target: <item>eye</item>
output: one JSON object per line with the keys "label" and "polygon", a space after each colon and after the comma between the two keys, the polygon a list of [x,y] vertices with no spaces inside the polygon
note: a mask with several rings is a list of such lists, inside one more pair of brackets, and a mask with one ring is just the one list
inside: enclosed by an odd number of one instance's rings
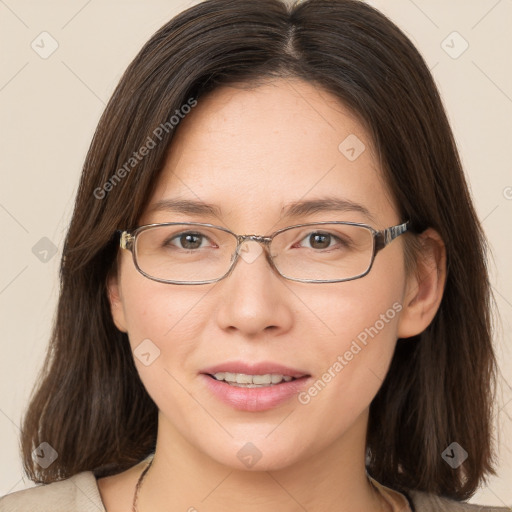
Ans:
{"label": "eye", "polygon": [[[206,242],[208,239],[204,234],[197,232],[184,232],[169,238],[164,242],[163,246],[178,246],[178,248],[188,250],[192,250],[197,249],[202,247],[202,242]],[[175,240],[178,243],[174,243]]]}
{"label": "eye", "polygon": [[315,249],[325,249],[334,247],[336,245],[331,245],[331,241],[333,243],[337,241],[339,243],[344,247],[348,246],[348,243],[344,241],[337,236],[331,233],[325,232],[318,232],[318,231],[309,234],[302,239],[301,242],[308,241],[306,242],[310,244],[308,248]]}

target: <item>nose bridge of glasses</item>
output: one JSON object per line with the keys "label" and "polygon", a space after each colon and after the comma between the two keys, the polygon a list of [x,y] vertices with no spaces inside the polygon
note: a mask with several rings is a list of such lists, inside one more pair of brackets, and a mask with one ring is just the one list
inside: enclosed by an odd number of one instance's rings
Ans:
{"label": "nose bridge of glasses", "polygon": [[248,234],[250,235],[237,235],[237,238],[239,242],[239,244],[243,243],[245,241],[249,240],[257,242],[260,242],[268,244],[270,242],[271,238],[271,237],[252,234]]}
{"label": "nose bridge of glasses", "polygon": [[[264,251],[263,247],[268,247],[272,239],[269,237],[251,234],[253,235],[237,235],[237,252],[232,256],[231,263],[238,254],[246,263],[253,263],[260,255]],[[253,244],[249,244],[252,240]]]}

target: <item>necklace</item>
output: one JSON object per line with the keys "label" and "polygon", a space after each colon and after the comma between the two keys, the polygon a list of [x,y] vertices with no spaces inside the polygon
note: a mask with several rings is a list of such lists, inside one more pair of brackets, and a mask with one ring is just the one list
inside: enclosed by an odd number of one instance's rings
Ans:
{"label": "necklace", "polygon": [[146,474],[152,463],[153,459],[152,459],[147,466],[143,471],[140,476],[138,480],[136,485],[135,490],[132,507],[132,512],[138,512],[137,505],[137,501],[139,492],[144,478]]}

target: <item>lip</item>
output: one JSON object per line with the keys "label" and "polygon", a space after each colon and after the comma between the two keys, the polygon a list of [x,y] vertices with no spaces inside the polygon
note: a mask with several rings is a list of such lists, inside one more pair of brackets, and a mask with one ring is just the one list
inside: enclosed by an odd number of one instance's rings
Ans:
{"label": "lip", "polygon": [[298,379],[305,376],[309,376],[308,372],[297,369],[291,368],[280,364],[266,361],[258,363],[249,363],[241,361],[229,361],[201,370],[200,373],[212,375],[219,372],[241,373],[251,375],[280,374],[286,376],[290,376]]}
{"label": "lip", "polygon": [[[285,366],[280,364],[266,361],[258,363],[249,363],[241,361],[230,361],[203,369],[200,376],[211,393],[224,403],[240,411],[257,412],[268,410],[278,406],[295,396],[308,385],[312,375],[302,370]],[[241,373],[251,375],[277,374],[293,377],[297,380],[255,388],[247,388],[234,386],[222,381],[217,381],[212,375],[219,372]]]}
{"label": "lip", "polygon": [[268,410],[278,406],[289,400],[294,396],[301,392],[308,384],[311,379],[309,375],[287,382],[256,388],[248,388],[232,386],[223,381],[218,381],[208,374],[201,374],[200,377],[211,393],[224,403],[240,411],[257,412]]}

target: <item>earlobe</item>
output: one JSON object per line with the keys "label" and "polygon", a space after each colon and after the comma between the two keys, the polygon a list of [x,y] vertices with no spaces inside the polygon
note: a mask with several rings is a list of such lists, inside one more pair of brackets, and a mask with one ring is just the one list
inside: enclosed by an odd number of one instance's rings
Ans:
{"label": "earlobe", "polygon": [[403,306],[398,327],[398,338],[407,338],[418,334],[425,330],[432,321],[438,311],[443,295],[446,279],[446,249],[443,240],[435,230],[430,228],[418,236],[422,251],[417,256],[416,269],[408,276],[403,301]]}
{"label": "earlobe", "polygon": [[116,269],[109,274],[107,281],[107,292],[112,316],[115,326],[122,332],[127,332],[123,303],[122,301],[120,287]]}

